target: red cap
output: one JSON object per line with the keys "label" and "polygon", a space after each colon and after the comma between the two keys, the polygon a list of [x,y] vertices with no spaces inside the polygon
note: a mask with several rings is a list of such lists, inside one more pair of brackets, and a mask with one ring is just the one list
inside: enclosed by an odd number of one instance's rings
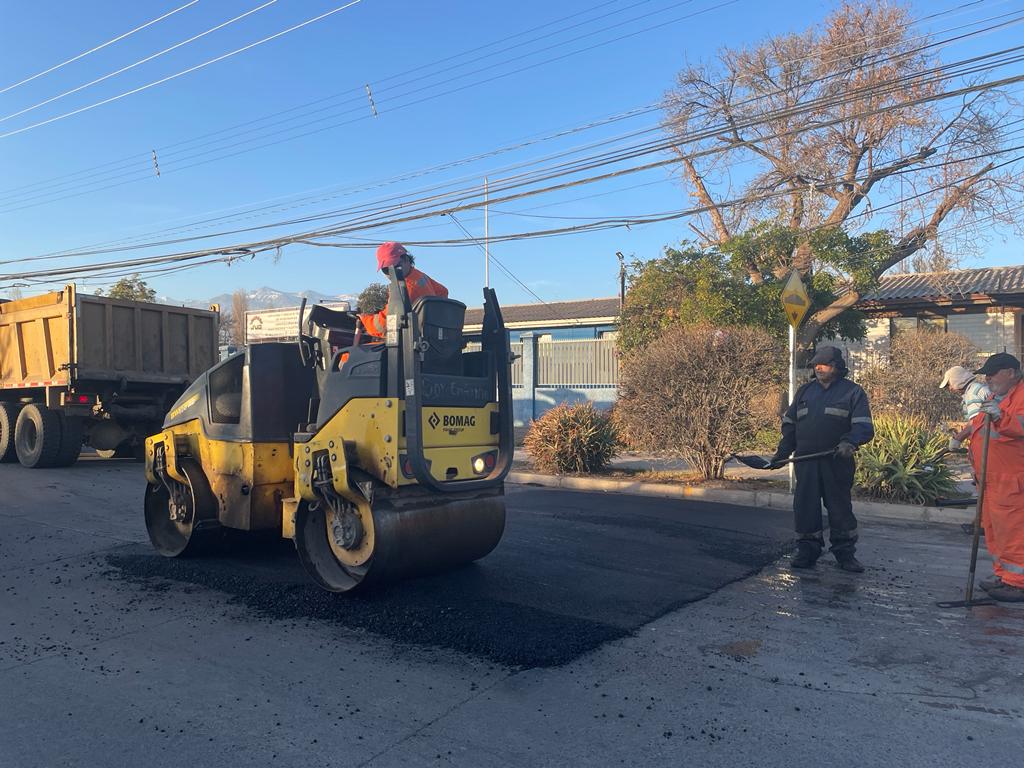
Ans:
{"label": "red cap", "polygon": [[387,267],[393,267],[399,264],[403,256],[408,256],[408,253],[404,246],[396,242],[390,241],[382,244],[377,248],[376,255],[379,271]]}

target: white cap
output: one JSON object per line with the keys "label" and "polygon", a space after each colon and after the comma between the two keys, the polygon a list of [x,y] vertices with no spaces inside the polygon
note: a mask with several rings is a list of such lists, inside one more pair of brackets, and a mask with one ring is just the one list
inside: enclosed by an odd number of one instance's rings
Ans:
{"label": "white cap", "polygon": [[946,371],[938,388],[943,389],[948,387],[954,390],[964,389],[975,377],[973,373],[967,369],[961,366],[953,366]]}

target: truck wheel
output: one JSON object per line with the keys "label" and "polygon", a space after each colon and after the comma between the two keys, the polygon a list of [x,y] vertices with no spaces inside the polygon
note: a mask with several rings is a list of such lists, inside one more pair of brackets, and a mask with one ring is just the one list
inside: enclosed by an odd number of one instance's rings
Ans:
{"label": "truck wheel", "polygon": [[29,468],[46,468],[55,466],[61,448],[62,434],[60,414],[47,408],[43,405],[32,403],[23,408],[17,419],[15,433],[15,441],[17,456],[22,465]]}
{"label": "truck wheel", "polygon": [[13,403],[0,403],[0,463],[9,463],[17,460],[15,445],[15,428],[20,406]]}
{"label": "truck wheel", "polygon": [[60,416],[61,426],[61,442],[57,457],[53,466],[62,467],[70,466],[77,462],[82,449],[84,433],[84,421],[80,417],[68,416],[61,412]]}

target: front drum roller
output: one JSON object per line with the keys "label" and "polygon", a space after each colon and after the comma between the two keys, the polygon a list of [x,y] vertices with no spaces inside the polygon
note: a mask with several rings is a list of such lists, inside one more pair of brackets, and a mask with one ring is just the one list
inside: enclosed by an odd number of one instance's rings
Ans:
{"label": "front drum roller", "polygon": [[438,504],[438,497],[431,497],[416,503],[402,502],[400,506],[387,499],[378,499],[372,508],[367,504],[357,507],[342,500],[301,503],[296,513],[295,544],[299,559],[308,574],[322,587],[333,592],[346,592],[364,584],[380,583],[449,569],[484,557],[496,547],[504,531],[505,511],[503,496],[487,496]]}
{"label": "front drum roller", "polygon": [[145,497],[145,518],[148,535],[154,548],[165,557],[193,556],[207,552],[219,539],[221,531],[217,518],[217,504],[201,467],[194,460],[186,459],[181,462],[181,470],[189,482],[185,485],[169,477],[166,484],[148,484]]}

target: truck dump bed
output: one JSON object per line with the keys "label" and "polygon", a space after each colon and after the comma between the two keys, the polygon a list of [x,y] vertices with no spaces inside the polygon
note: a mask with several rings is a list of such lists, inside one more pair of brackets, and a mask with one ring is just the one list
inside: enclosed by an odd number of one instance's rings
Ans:
{"label": "truck dump bed", "polygon": [[72,284],[59,291],[0,304],[0,390],[72,385],[76,382],[124,381],[143,384],[181,384],[192,380],[218,360],[218,317],[217,312],[79,294]]}

